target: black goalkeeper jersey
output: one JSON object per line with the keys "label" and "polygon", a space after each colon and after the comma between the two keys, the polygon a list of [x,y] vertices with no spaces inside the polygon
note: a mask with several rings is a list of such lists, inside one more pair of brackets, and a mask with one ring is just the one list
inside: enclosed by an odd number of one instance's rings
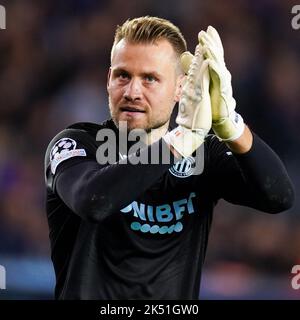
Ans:
{"label": "black goalkeeper jersey", "polygon": [[[101,165],[96,161],[97,150],[102,142],[96,141],[97,132],[101,129],[108,128],[118,133],[117,129],[111,120],[102,124],[80,123],[71,126],[59,133],[49,144],[45,159],[45,174],[47,189],[47,214],[49,226],[52,257],[56,276],[55,299],[198,299],[199,293],[201,271],[204,260],[212,218],[213,209],[219,199],[223,198],[232,203],[248,206],[265,212],[276,213],[287,209],[292,205],[294,197],[293,187],[282,163],[275,153],[255,134],[252,148],[247,154],[235,155],[213,135],[208,136],[204,144],[204,171],[198,175],[193,174],[193,166],[197,160],[192,157],[176,162],[162,138],[141,152],[146,152],[150,148],[156,148],[162,153],[170,153],[171,164],[125,164],[124,156],[117,149],[116,154],[120,156],[113,165]],[[138,156],[134,154],[128,157]]]}

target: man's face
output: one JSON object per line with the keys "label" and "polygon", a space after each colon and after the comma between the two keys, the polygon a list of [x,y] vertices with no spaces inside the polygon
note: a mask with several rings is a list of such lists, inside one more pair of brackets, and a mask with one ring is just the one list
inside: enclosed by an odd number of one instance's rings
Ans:
{"label": "man's face", "polygon": [[111,66],[108,77],[108,82],[107,86],[109,97],[110,112],[115,123],[122,121],[126,121],[129,130],[140,128],[148,131],[152,129],[158,128],[168,123],[174,106],[180,97],[180,82],[182,78],[178,71],[178,59],[172,46],[167,40],[160,40],[154,43],[144,43],[136,44],[128,42],[123,39],[115,46],[113,53]]}

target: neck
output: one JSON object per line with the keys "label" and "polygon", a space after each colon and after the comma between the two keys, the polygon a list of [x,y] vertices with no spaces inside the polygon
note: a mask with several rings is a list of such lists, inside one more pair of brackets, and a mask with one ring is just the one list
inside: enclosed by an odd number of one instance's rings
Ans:
{"label": "neck", "polygon": [[[142,134],[140,135],[141,141],[143,141],[146,145],[150,145],[157,141],[161,138],[167,133],[169,125],[169,121],[168,121],[160,127],[153,129],[146,133],[142,128]],[[128,130],[127,132],[127,123],[124,121],[118,122],[118,126],[114,120],[115,125],[118,129],[119,130],[119,134],[125,133],[126,137],[129,132]],[[139,131],[139,129],[133,129],[135,130]]]}
{"label": "neck", "polygon": [[164,124],[164,125],[160,127],[155,129],[150,129],[152,130],[148,133],[147,134],[146,144],[149,145],[150,145],[157,141],[161,138],[167,133],[169,125],[169,120],[168,122]]}

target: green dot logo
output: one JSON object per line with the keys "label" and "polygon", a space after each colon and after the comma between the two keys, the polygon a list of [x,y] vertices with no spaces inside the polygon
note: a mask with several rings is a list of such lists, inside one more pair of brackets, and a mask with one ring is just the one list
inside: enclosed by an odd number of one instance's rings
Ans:
{"label": "green dot logo", "polygon": [[134,231],[139,231],[143,233],[147,233],[149,232],[152,234],[170,234],[174,232],[180,233],[183,229],[183,225],[181,222],[177,222],[174,226],[174,224],[169,226],[167,225],[162,226],[154,225],[150,226],[149,224],[142,224],[136,221],[131,223],[131,229]]}

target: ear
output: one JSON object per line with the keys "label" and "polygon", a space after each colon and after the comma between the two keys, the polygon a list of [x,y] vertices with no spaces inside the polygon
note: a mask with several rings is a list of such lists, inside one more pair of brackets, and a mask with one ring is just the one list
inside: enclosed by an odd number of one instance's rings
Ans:
{"label": "ear", "polygon": [[175,91],[175,95],[174,99],[176,103],[177,102],[180,100],[182,92],[182,87],[183,87],[186,76],[183,74],[182,74],[178,76],[177,79],[176,87]]}
{"label": "ear", "polygon": [[107,91],[109,88],[110,79],[111,73],[111,66],[108,71],[107,78]]}

